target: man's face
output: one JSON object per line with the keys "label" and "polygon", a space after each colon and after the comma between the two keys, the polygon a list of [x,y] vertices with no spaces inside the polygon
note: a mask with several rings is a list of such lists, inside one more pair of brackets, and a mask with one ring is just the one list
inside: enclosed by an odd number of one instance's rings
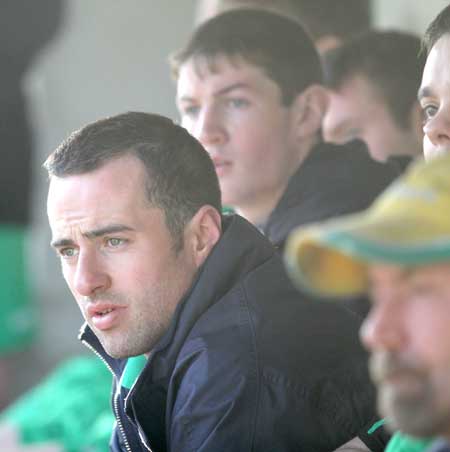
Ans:
{"label": "man's face", "polygon": [[330,90],[329,106],[323,122],[323,132],[325,140],[342,144],[357,138],[362,140],[367,144],[371,157],[379,161],[386,161],[389,157],[397,155],[412,155],[420,152],[420,141],[413,126],[409,129],[404,129],[398,126],[381,97],[369,80],[362,75],[357,75],[345,81],[337,90]]}
{"label": "man's face", "polygon": [[449,65],[450,61],[450,35],[445,33],[436,43],[432,48],[428,56],[424,69],[421,87],[419,91],[419,101],[422,108],[423,116],[423,129],[424,133],[423,148],[426,160],[440,154],[445,153],[450,151],[450,69]]}
{"label": "man's face", "polygon": [[182,65],[179,75],[177,90],[177,103],[183,126],[202,143],[212,158],[219,178],[223,203],[235,207],[251,220],[245,212],[254,208],[268,215],[275,206],[284,191],[288,181],[298,165],[298,147],[296,143],[294,115],[291,108],[282,105],[280,88],[258,68],[240,59],[230,59],[218,56],[215,61],[214,67],[208,66],[206,62],[189,60]]}
{"label": "man's face", "polygon": [[413,435],[422,436],[450,435],[450,264],[446,263],[406,269],[401,267],[385,265],[372,265],[369,274],[373,306],[361,330],[362,340],[371,352],[370,368],[372,377],[378,387],[378,402],[381,413],[390,420],[392,427]]}
{"label": "man's face", "polygon": [[85,319],[109,354],[114,357],[124,357],[148,353],[167,329],[177,304],[191,283],[196,270],[192,259],[184,249],[176,255],[173,250],[173,240],[166,226],[163,210],[150,205],[145,196],[145,185],[146,175],[142,162],[130,155],[111,161],[93,172],[51,179],[48,198],[48,213],[52,234],[52,244],[61,260],[63,275],[80,308]]}

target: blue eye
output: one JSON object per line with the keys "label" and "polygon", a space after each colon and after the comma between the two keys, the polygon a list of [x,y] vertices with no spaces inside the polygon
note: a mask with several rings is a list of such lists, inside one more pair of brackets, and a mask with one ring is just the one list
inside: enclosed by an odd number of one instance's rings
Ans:
{"label": "blue eye", "polygon": [[62,258],[68,259],[73,257],[76,256],[77,252],[77,250],[73,247],[66,247],[57,250],[58,255]]}
{"label": "blue eye", "polygon": [[197,116],[198,113],[200,109],[198,106],[191,105],[193,106],[188,106],[181,109],[181,116],[193,117]]}
{"label": "blue eye", "polygon": [[116,238],[108,238],[107,241],[108,245],[115,248],[123,244],[125,241],[124,239]]}
{"label": "blue eye", "polygon": [[424,122],[425,122],[435,116],[438,110],[438,109],[436,106],[432,105],[427,105],[422,107],[422,118]]}
{"label": "blue eye", "polygon": [[247,108],[245,107],[249,106],[249,101],[245,100],[247,99],[239,98],[230,98],[232,99],[228,99],[227,102],[228,106],[238,109]]}

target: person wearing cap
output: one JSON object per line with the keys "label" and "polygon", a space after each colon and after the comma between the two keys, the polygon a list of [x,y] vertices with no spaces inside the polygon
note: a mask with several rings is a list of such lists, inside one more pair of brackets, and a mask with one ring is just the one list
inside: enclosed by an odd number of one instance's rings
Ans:
{"label": "person wearing cap", "polygon": [[367,211],[298,230],[290,238],[287,245],[286,260],[290,272],[297,284],[313,293],[329,297],[357,296],[369,292],[372,299],[372,308],[362,327],[360,334],[362,340],[371,353],[370,364],[371,375],[378,388],[378,407],[390,427],[411,435],[424,438],[435,437],[441,438],[432,447],[438,450],[450,450],[446,441],[450,440],[450,226],[450,153],[424,162],[420,161],[413,165],[404,176],[387,189]]}

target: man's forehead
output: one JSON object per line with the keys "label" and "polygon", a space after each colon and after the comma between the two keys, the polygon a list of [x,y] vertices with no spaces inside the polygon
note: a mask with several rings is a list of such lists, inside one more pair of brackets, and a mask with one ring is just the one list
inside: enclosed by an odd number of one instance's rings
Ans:
{"label": "man's forehead", "polygon": [[420,89],[418,95],[419,99],[430,95],[433,82],[447,75],[448,71],[444,70],[450,62],[450,34],[445,34],[433,45],[427,57],[425,65]]}
{"label": "man's forehead", "polygon": [[111,211],[114,207],[121,208],[133,208],[147,207],[148,200],[145,189],[146,173],[143,164],[135,156],[127,156],[112,160],[96,169],[85,173],[69,175],[60,177],[52,176],[50,180],[47,201],[47,210],[49,217],[65,214],[71,210],[84,211],[91,209],[98,211]]}
{"label": "man's forehead", "polygon": [[228,94],[233,91],[240,90],[246,90],[264,98],[268,96],[271,97],[274,93],[277,97],[281,96],[281,91],[277,84],[265,73],[263,69],[243,59],[236,60],[226,57],[221,58],[210,62],[200,61],[198,64],[194,59],[181,67],[177,85],[177,102],[184,101],[189,101],[198,96],[203,96],[203,95],[216,97]]}
{"label": "man's forehead", "polygon": [[246,71],[257,72],[263,74],[263,70],[258,66],[254,64],[248,59],[241,55],[228,55],[224,53],[216,53],[218,54],[208,55],[200,54],[194,55],[181,65],[180,72],[187,68],[193,71],[199,79],[203,80],[207,77],[224,73],[246,70]]}

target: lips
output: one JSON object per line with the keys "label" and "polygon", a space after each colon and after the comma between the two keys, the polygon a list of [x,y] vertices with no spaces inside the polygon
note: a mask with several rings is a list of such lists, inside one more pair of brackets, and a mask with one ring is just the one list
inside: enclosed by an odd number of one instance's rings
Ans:
{"label": "lips", "polygon": [[228,171],[231,166],[231,162],[229,161],[217,158],[213,158],[213,161],[216,172],[219,177],[226,173],[226,171]]}
{"label": "lips", "polygon": [[95,303],[90,305],[87,309],[87,313],[93,324],[97,329],[104,331],[113,328],[118,325],[122,316],[122,312],[126,307],[116,305]]}

